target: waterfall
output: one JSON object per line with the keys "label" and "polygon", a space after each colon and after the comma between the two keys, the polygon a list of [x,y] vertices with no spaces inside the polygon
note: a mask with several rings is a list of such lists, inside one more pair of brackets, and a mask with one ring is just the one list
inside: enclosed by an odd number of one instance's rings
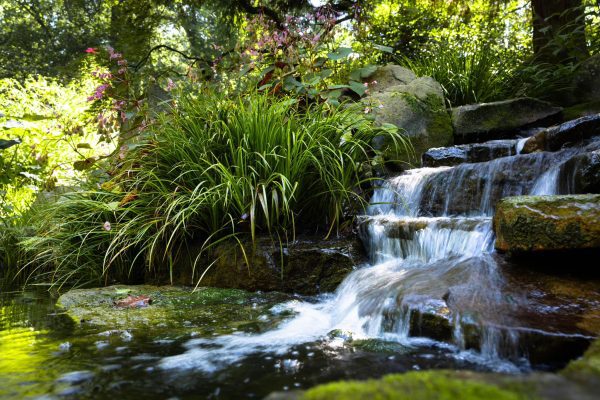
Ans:
{"label": "waterfall", "polygon": [[[210,339],[195,339],[187,342],[188,351],[181,355],[165,358],[161,363],[162,368],[195,368],[214,370],[253,353],[266,350],[282,354],[294,345],[319,340],[335,330],[346,333],[354,339],[376,339],[399,342],[410,346],[443,343],[456,349],[456,356],[484,363],[488,368],[501,371],[516,371],[526,356],[519,347],[520,322],[514,316],[527,299],[505,295],[506,283],[499,267],[493,245],[492,217],[496,203],[503,197],[526,194],[551,194],[556,192],[559,166],[574,153],[569,150],[553,153],[518,154],[486,162],[446,167],[413,169],[378,184],[365,215],[359,218],[360,233],[370,258],[369,264],[358,268],[347,277],[333,294],[323,296],[316,302],[294,301],[279,306],[295,315],[273,330],[257,335],[236,334]],[[434,319],[434,329],[423,321]],[[447,328],[445,333],[435,327]]]}

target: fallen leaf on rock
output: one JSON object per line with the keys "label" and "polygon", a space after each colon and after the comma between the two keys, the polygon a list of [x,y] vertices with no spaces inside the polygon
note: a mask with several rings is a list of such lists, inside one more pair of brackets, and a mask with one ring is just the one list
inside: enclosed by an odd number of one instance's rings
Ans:
{"label": "fallen leaf on rock", "polygon": [[146,307],[152,303],[152,301],[150,297],[144,295],[136,296],[132,296],[130,295],[124,299],[118,300],[114,302],[114,305],[119,308],[139,308]]}

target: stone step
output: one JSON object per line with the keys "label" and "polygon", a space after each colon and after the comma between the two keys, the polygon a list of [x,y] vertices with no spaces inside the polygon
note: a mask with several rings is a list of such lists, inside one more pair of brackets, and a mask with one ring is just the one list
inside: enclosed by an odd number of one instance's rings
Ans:
{"label": "stone step", "polygon": [[503,157],[516,155],[519,139],[508,139],[506,140],[496,140],[480,143],[469,144],[438,148],[432,148],[425,152],[422,157],[422,167],[429,167],[452,166],[464,163],[475,163],[484,162]]}
{"label": "stone step", "polygon": [[600,136],[600,114],[585,116],[574,120],[568,121],[562,124],[553,126],[543,130],[534,135],[526,141],[523,147],[522,151],[524,154],[543,151],[557,151],[564,147],[569,147],[577,144],[586,139],[596,136]]}
{"label": "stone step", "polygon": [[472,231],[482,224],[491,223],[491,217],[473,217],[469,218],[463,217],[417,217],[413,218],[405,217],[396,217],[389,215],[383,216],[363,216],[358,219],[358,226],[362,229],[371,224],[378,224],[383,230],[386,237],[393,239],[400,239],[411,240],[416,232],[428,228],[446,229],[468,231]]}

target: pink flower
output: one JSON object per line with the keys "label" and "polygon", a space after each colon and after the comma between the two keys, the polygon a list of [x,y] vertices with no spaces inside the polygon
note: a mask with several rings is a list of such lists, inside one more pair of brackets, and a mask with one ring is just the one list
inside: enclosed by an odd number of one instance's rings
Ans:
{"label": "pink flower", "polygon": [[175,88],[176,85],[175,84],[169,77],[167,80],[167,85],[166,90],[169,91],[170,91]]}
{"label": "pink flower", "polygon": [[126,73],[127,69],[128,68],[123,67],[118,70],[118,74],[122,75]]}
{"label": "pink flower", "polygon": [[117,62],[119,66],[126,66],[127,64],[127,60],[123,59],[119,60],[117,61],[119,62]]}
{"label": "pink flower", "polygon": [[103,225],[103,229],[107,231],[110,231],[111,229],[111,225],[109,221],[106,221]]}
{"label": "pink flower", "polygon": [[88,48],[85,50],[85,54],[86,53],[94,54],[98,52],[97,51],[95,48],[90,48],[92,47]]}

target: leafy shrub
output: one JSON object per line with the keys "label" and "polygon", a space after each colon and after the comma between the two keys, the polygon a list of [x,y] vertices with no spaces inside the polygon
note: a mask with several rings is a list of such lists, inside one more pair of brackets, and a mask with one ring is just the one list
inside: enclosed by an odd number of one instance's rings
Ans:
{"label": "leafy shrub", "polygon": [[171,113],[160,118],[147,141],[130,152],[119,173],[100,190],[75,193],[65,196],[45,211],[43,220],[47,221],[37,236],[26,241],[25,246],[36,253],[41,270],[48,271],[46,277],[60,284],[67,282],[81,285],[104,279],[141,275],[144,267],[155,272],[167,269],[172,277],[174,267],[184,259],[194,244],[200,243],[200,253],[225,238],[249,235],[254,239],[259,231],[282,237],[299,229],[321,229],[330,233],[342,224],[348,216],[365,202],[361,188],[368,182],[370,168],[378,156],[370,144],[375,135],[389,135],[398,146],[406,146],[408,142],[396,130],[377,128],[361,113],[349,108],[330,109],[325,103],[302,110],[294,98],[276,99],[256,92],[245,97],[229,98],[209,91],[181,96]]}

